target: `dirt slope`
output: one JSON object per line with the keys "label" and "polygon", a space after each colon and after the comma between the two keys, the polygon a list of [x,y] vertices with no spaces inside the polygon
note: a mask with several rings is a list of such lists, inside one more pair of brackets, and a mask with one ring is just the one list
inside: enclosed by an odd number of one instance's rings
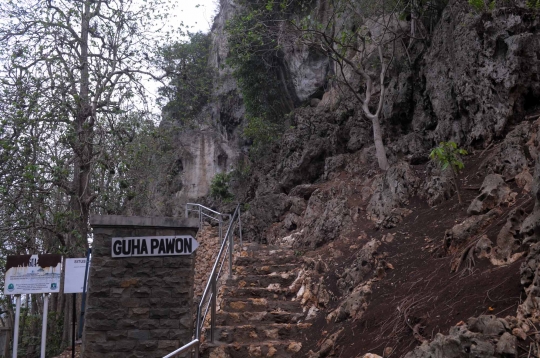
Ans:
{"label": "dirt slope", "polygon": [[[354,223],[354,230],[314,250],[299,251],[303,256],[310,282],[322,282],[331,298],[327,304],[316,302],[319,310],[311,328],[304,333],[303,348],[298,356],[312,356],[361,357],[367,352],[386,357],[401,357],[425,340],[431,341],[437,333],[448,334],[451,327],[481,315],[494,315],[500,317],[516,314],[516,309],[524,298],[523,288],[520,283],[520,265],[525,261],[523,257],[508,265],[493,266],[487,258],[475,258],[474,263],[466,260],[457,269],[451,270],[460,253],[450,254],[444,251],[445,232],[468,218],[467,207],[476,196],[485,174],[478,170],[479,165],[491,152],[479,152],[465,159],[466,169],[459,177],[464,204],[459,204],[456,196],[434,207],[430,206],[417,196],[411,198],[406,208],[412,211],[396,227],[389,229],[379,228],[371,221],[360,219]],[[364,304],[365,310],[354,317],[348,317],[343,320],[327,319],[328,315],[339,307],[348,295],[338,287],[345,270],[354,266],[360,248],[373,239],[381,243],[371,256],[375,261],[363,277],[362,282],[371,281],[371,294]],[[534,204],[530,194],[509,181],[510,188],[518,194],[511,204],[502,206],[500,214],[474,237],[485,235],[494,242],[505,223],[511,211],[519,207],[530,213]],[[426,164],[412,167],[418,177],[425,176]],[[524,342],[518,345],[520,355],[527,356],[530,347]],[[362,203],[362,199],[353,195],[347,198],[349,203]],[[330,336],[332,344],[331,349],[317,354],[329,342],[325,342]],[[331,187],[337,184],[330,181],[319,186]],[[343,172],[339,180],[352,180]]]}

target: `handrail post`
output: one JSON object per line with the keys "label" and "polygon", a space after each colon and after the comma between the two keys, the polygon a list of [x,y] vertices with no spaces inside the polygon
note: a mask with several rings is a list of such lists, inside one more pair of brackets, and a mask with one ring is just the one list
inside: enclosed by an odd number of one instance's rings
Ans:
{"label": "handrail post", "polygon": [[241,214],[241,210],[240,205],[239,203],[238,210],[238,216],[239,230],[240,244],[242,247],[243,243],[242,231]]}
{"label": "handrail post", "polygon": [[187,219],[189,216],[188,208],[188,204],[186,204],[185,207],[185,218]]}
{"label": "handrail post", "polygon": [[[234,239],[234,234],[233,232],[229,232],[229,238],[228,236],[229,242],[229,278],[232,278],[232,265],[233,257]],[[234,219],[233,217],[232,221]]]}
{"label": "handrail post", "polygon": [[202,209],[200,205],[199,208],[199,230],[202,229]]}
{"label": "handrail post", "polygon": [[220,214],[219,223],[219,242],[221,245],[222,241],[222,217]]}
{"label": "handrail post", "polygon": [[201,327],[203,323],[201,323],[201,308],[200,303],[197,307],[196,323],[195,328],[195,338],[200,340]]}
{"label": "handrail post", "polygon": [[214,343],[215,328],[216,312],[217,290],[217,283],[216,274],[215,272],[212,276],[211,281],[212,290],[211,303],[211,310],[210,335],[210,339],[211,343]]}

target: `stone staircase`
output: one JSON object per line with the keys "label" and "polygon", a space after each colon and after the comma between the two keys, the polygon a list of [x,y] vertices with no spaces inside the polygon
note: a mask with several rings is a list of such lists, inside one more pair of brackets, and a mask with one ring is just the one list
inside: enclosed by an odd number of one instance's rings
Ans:
{"label": "stone staircase", "polygon": [[292,249],[284,247],[273,247],[257,244],[245,244],[233,267],[233,277],[227,280],[223,287],[220,308],[217,314],[215,335],[216,340],[213,344],[207,343],[203,345],[203,357],[217,358],[264,357],[293,357],[301,348],[300,337],[303,330],[311,325],[302,321],[305,315],[299,302],[290,300],[295,296],[288,288],[297,277],[301,264]]}

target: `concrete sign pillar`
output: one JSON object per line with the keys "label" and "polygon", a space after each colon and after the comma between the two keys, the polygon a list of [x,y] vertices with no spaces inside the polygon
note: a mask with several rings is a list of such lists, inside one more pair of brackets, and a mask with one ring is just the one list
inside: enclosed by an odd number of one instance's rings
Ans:
{"label": "concrete sign pillar", "polygon": [[88,294],[83,337],[83,358],[134,357],[161,357],[191,340],[193,331],[193,299],[194,259],[193,254],[172,255],[164,255],[162,249],[159,256],[149,256],[117,257],[112,249],[113,238],[129,238],[133,243],[133,238],[141,237],[147,240],[171,240],[175,237],[197,236],[198,219],[189,219],[112,216],[93,216],[90,221],[93,231],[92,254],[88,286]]}

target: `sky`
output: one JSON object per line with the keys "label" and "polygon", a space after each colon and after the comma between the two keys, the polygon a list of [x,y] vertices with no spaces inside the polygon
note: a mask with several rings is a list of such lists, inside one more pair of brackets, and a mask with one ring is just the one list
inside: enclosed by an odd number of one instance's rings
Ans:
{"label": "sky", "polygon": [[195,27],[192,29],[199,31],[208,32],[211,27],[213,17],[214,17],[218,7],[218,0],[177,0],[177,9],[175,14],[176,18],[172,22],[172,26],[176,22],[183,21],[186,25]]}
{"label": "sky", "polygon": [[[165,26],[172,30],[178,29],[178,25],[183,22],[185,26],[189,26],[189,30],[192,32],[209,32],[212,25],[213,19],[217,12],[219,4],[219,0],[177,0],[176,8],[173,14],[169,18],[169,23]],[[161,112],[161,110],[156,103],[158,88],[161,85],[155,81],[148,79],[147,85],[145,85],[147,93],[147,100],[149,104],[151,112],[159,116]]]}

